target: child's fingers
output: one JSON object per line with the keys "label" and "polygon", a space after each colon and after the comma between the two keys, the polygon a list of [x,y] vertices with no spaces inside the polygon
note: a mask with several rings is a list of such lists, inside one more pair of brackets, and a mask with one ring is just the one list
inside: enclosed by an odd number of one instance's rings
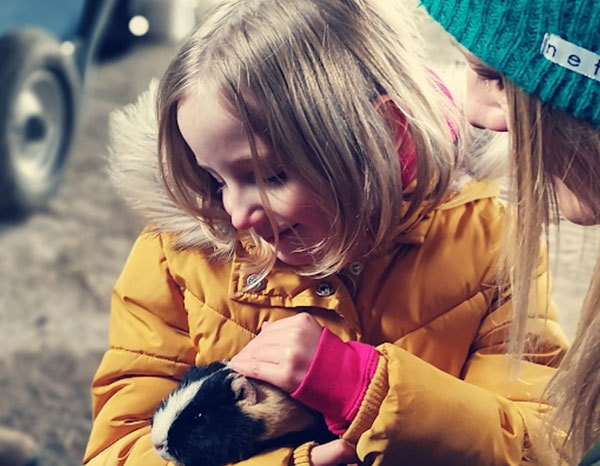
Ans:
{"label": "child's fingers", "polygon": [[335,466],[339,464],[345,464],[352,463],[357,461],[355,447],[341,438],[322,445],[315,446],[311,451],[311,464],[315,466]]}
{"label": "child's fingers", "polygon": [[302,380],[308,368],[310,361],[303,357],[303,353],[294,350],[290,347],[283,346],[279,344],[265,345],[263,344],[251,346],[250,344],[237,355],[232,358],[229,365],[236,371],[246,376],[256,378],[270,383],[290,392],[296,389]]}
{"label": "child's fingers", "polygon": [[292,391],[298,387],[307,372],[318,345],[323,328],[310,315],[303,313],[269,324],[236,355],[231,359],[230,364],[233,369],[242,374],[269,382],[285,390]]}
{"label": "child's fingers", "polygon": [[246,359],[259,357],[260,353],[266,348],[271,347],[277,347],[280,351],[284,351],[284,347],[288,346],[289,338],[279,332],[272,332],[265,334],[262,333],[253,339],[243,348],[240,351],[233,359],[238,358],[242,358]]}
{"label": "child's fingers", "polygon": [[249,345],[243,350],[231,359],[231,363],[248,365],[256,361],[274,364],[280,364],[284,355],[282,349],[279,345],[271,344],[261,344],[260,346],[256,345],[255,347],[249,347]]}
{"label": "child's fingers", "polygon": [[282,347],[289,346],[296,346],[310,349],[315,342],[318,342],[323,329],[320,325],[313,317],[306,313],[302,313],[294,316],[263,325],[260,332],[257,337],[253,339],[253,342],[268,343],[266,342],[274,343],[279,342]]}
{"label": "child's fingers", "polygon": [[286,391],[291,392],[297,387],[297,383],[294,379],[290,377],[288,373],[282,369],[281,365],[256,360],[254,361],[244,361],[236,363],[232,361],[231,364],[232,368],[243,375],[264,381],[272,384]]}
{"label": "child's fingers", "polygon": [[292,328],[260,334],[252,340],[236,355],[230,360],[233,362],[239,362],[243,360],[256,360],[287,365],[291,369],[300,367],[306,369],[310,363],[317,347],[321,331],[320,327],[315,333],[307,333],[292,327]]}

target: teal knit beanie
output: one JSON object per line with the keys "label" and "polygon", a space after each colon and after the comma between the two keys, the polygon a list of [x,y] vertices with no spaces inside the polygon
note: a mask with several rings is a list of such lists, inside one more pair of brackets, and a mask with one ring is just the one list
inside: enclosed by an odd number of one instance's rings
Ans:
{"label": "teal knit beanie", "polygon": [[538,96],[542,101],[587,121],[600,128],[600,0],[420,0],[428,13],[448,31],[461,44],[488,65],[496,69],[527,92]]}

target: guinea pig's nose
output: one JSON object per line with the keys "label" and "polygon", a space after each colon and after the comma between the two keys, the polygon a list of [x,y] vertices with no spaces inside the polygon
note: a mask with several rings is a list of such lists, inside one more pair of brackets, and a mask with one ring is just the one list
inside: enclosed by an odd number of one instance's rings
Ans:
{"label": "guinea pig's nose", "polygon": [[164,444],[162,443],[155,443],[157,444],[153,444],[154,449],[159,452],[164,448]]}

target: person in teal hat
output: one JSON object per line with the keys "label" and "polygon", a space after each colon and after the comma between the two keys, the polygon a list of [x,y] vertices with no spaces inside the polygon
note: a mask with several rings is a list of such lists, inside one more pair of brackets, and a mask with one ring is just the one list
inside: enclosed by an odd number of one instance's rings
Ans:
{"label": "person in teal hat", "polygon": [[[514,316],[508,348],[517,355],[527,352],[528,338],[527,326],[531,278],[530,271],[539,259],[539,236],[550,223],[558,218],[558,209],[568,220],[585,225],[600,224],[600,0],[422,0],[421,4],[459,43],[467,62],[467,90],[465,114],[474,126],[509,132],[511,147],[512,192],[516,213],[510,241],[514,242],[505,252],[512,271]],[[561,458],[571,464],[600,465],[600,392],[600,297],[600,267],[597,267],[582,312],[574,343],[547,390],[547,395],[557,407],[550,423],[566,433],[555,446]]]}

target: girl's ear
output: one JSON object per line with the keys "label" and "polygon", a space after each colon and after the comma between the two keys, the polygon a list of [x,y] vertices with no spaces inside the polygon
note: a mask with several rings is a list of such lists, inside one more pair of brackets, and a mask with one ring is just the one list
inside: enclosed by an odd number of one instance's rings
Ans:
{"label": "girl's ear", "polygon": [[408,121],[405,115],[397,106],[389,95],[382,95],[373,100],[373,104],[378,112],[385,120],[390,130],[394,142],[394,146],[398,154],[401,171],[402,185],[405,188],[409,186],[416,177],[417,162],[416,159],[416,148],[412,137],[408,129]]}
{"label": "girl's ear", "polygon": [[487,80],[481,77],[469,66],[467,66],[467,84],[464,107],[465,116],[472,125],[478,128],[488,129],[503,132],[507,131],[507,100],[505,90],[500,87],[498,81],[492,80]]}
{"label": "girl's ear", "polygon": [[382,95],[373,100],[373,105],[378,112],[385,120],[392,133],[392,135],[396,150],[399,150],[403,143],[408,127],[407,118],[397,106],[389,95]]}

